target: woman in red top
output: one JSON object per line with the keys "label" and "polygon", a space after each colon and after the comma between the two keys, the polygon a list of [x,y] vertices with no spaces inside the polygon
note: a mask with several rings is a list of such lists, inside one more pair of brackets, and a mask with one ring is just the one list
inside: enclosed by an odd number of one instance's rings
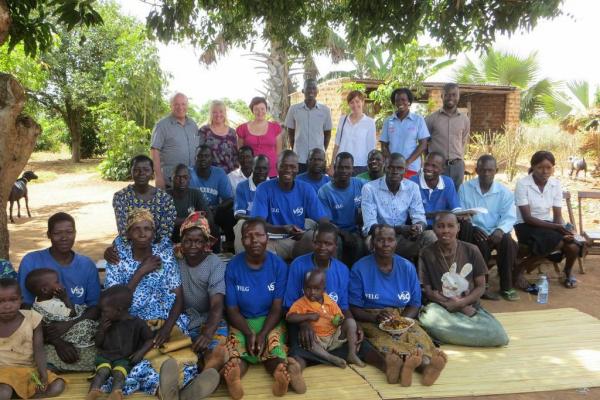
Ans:
{"label": "woman in red top", "polygon": [[238,148],[245,145],[250,146],[253,150],[255,155],[263,154],[268,157],[270,165],[269,172],[269,177],[276,177],[277,173],[276,166],[277,156],[282,150],[282,146],[281,126],[276,122],[267,121],[267,103],[264,97],[254,97],[251,101],[249,107],[255,117],[255,119],[239,126],[236,131],[238,136]]}

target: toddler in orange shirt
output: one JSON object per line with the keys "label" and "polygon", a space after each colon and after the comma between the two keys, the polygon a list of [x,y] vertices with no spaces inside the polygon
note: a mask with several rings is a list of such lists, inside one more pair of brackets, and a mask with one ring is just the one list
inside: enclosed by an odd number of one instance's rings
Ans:
{"label": "toddler in orange shirt", "polygon": [[[356,364],[362,367],[364,364],[356,354],[357,348],[356,323],[354,319],[345,319],[340,308],[325,292],[325,275],[322,271],[314,270],[306,273],[304,281],[304,296],[293,303],[286,316],[286,322],[297,324],[305,322],[310,322],[316,337],[311,346],[310,352],[339,367],[345,368],[348,363]],[[346,361],[327,352],[340,347],[348,341],[348,356]]]}

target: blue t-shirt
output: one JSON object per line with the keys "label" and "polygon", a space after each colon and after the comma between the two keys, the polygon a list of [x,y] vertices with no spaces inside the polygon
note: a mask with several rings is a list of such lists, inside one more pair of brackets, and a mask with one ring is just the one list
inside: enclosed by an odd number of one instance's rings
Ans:
{"label": "blue t-shirt", "polygon": [[238,183],[236,190],[234,201],[234,215],[250,215],[256,191],[250,189],[250,179]]}
{"label": "blue t-shirt", "polygon": [[246,318],[253,318],[265,316],[269,313],[273,301],[279,299],[283,300],[287,278],[288,268],[286,263],[279,257],[273,253],[267,252],[263,266],[257,270],[252,269],[246,264],[244,251],[234,257],[227,265],[225,273],[226,293],[225,302],[228,307],[237,306],[241,314]]}
{"label": "blue t-shirt", "polygon": [[308,184],[302,181],[295,181],[291,191],[285,191],[281,189],[278,183],[280,179],[276,178],[261,183],[257,188],[251,213],[251,217],[260,217],[266,220],[270,224],[278,226],[290,224],[303,228],[305,224],[305,218],[310,218],[317,221],[327,215],[313,188]]}
{"label": "blue t-shirt", "polygon": [[420,307],[421,303],[421,289],[415,266],[407,260],[394,254],[392,271],[388,274],[384,274],[377,266],[375,256],[371,254],[362,258],[353,265],[350,275],[349,298],[349,303],[354,306],[369,309],[378,309],[387,307],[402,308],[409,306]]}
{"label": "blue t-shirt", "polygon": [[214,207],[218,205],[221,202],[228,199],[233,198],[233,193],[230,182],[225,172],[222,168],[211,166],[211,173],[207,180],[197,175],[195,168],[189,167],[189,172],[190,178],[189,187],[199,189],[203,194],[209,206]]}
{"label": "blue t-shirt", "polygon": [[299,174],[296,176],[296,180],[300,180],[305,182],[311,185],[315,191],[315,193],[318,193],[319,189],[326,184],[331,181],[331,179],[328,175],[324,174],[322,174],[321,179],[316,181],[311,179],[307,171],[303,173]]}
{"label": "blue t-shirt", "polygon": [[[396,152],[401,154],[408,159],[417,147],[419,141],[430,137],[424,118],[417,114],[410,112],[404,120],[400,120],[395,112],[391,116],[385,119],[381,130],[380,141],[388,144],[390,153]],[[419,157],[405,168],[414,172],[419,171],[421,167],[421,158]]]}
{"label": "blue t-shirt", "polygon": [[318,195],[332,222],[342,230],[352,232],[358,231],[356,220],[357,212],[361,205],[361,191],[365,181],[359,178],[352,177],[349,186],[345,189],[340,189],[334,186],[332,182],[327,183],[319,190]]}
{"label": "blue t-shirt", "polygon": [[90,306],[97,305],[100,293],[100,285],[98,272],[94,263],[91,259],[85,256],[75,253],[72,261],[68,266],[61,266],[51,255],[49,249],[46,249],[27,253],[22,260],[18,272],[18,280],[22,291],[23,301],[26,304],[33,304],[35,297],[25,288],[25,281],[28,274],[35,269],[48,268],[58,271],[60,281],[65,288],[68,296],[73,304],[84,304]]}
{"label": "blue t-shirt", "polygon": [[[425,213],[430,213],[443,210],[450,211],[460,208],[460,201],[453,182],[449,176],[440,175],[437,187],[432,190],[428,187],[421,173],[410,178],[410,180],[416,183],[419,187]],[[427,226],[433,226],[434,218],[427,218]]]}
{"label": "blue t-shirt", "polygon": [[[348,299],[348,288],[350,279],[350,275],[348,267],[338,259],[332,257],[331,263],[326,272],[326,292],[337,304],[341,310],[346,310],[349,308]],[[305,274],[310,271],[316,268],[313,262],[313,253],[308,253],[297,258],[290,264],[286,290],[283,304],[285,308],[290,308],[294,302],[304,295],[303,288]]]}

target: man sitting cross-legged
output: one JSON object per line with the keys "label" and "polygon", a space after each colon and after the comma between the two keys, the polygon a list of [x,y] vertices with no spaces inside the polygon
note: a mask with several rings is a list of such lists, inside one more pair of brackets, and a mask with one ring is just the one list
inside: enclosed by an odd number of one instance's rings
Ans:
{"label": "man sitting cross-legged", "polygon": [[350,266],[364,255],[366,251],[360,231],[359,223],[361,218],[361,190],[365,183],[361,178],[352,177],[353,169],[353,156],[347,152],[337,153],[334,163],[333,180],[325,185],[319,190],[318,195],[333,223],[338,227],[341,240],[341,246],[338,242],[338,256],[346,265]]}
{"label": "man sitting cross-legged", "polygon": [[[436,240],[433,232],[424,230],[426,223],[424,211],[418,184],[403,178],[406,167],[406,159],[400,153],[392,153],[387,163],[385,176],[363,185],[362,194],[363,236],[369,236],[372,225],[379,224],[387,224],[393,226],[397,236],[397,242],[396,253],[412,261],[416,260],[420,249]],[[410,219],[410,224],[406,222]]]}
{"label": "man sitting cross-legged", "polygon": [[286,260],[290,260],[300,255],[312,251],[312,241],[313,233],[310,226],[306,226],[305,219],[309,218],[317,222],[328,222],[327,215],[314,190],[309,184],[295,179],[298,172],[298,156],[292,150],[285,150],[279,156],[277,166],[279,177],[262,183],[257,188],[251,213],[251,217],[259,217],[267,220],[267,232],[273,234],[283,234],[288,236],[281,239],[269,239],[267,248]]}
{"label": "man sitting cross-legged", "polygon": [[513,301],[518,300],[519,296],[512,286],[512,273],[517,258],[518,246],[511,236],[511,232],[516,221],[516,211],[513,193],[500,183],[493,181],[498,170],[495,158],[490,155],[483,155],[477,160],[476,171],[478,177],[464,183],[459,190],[459,196],[462,207],[467,209],[478,207],[488,209],[486,214],[480,213],[473,216],[470,222],[462,222],[460,238],[465,241],[475,244],[481,252],[486,262],[490,260],[492,250],[497,250],[497,262],[501,294],[506,300]]}

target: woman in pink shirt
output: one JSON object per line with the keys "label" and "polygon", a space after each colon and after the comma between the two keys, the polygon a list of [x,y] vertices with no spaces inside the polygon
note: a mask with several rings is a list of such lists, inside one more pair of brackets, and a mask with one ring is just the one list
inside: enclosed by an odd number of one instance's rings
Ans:
{"label": "woman in pink shirt", "polygon": [[246,123],[239,125],[236,131],[238,136],[238,148],[245,145],[250,146],[253,150],[255,155],[263,154],[268,157],[270,165],[269,172],[269,177],[276,177],[277,173],[276,166],[277,156],[282,150],[281,126],[276,122],[267,121],[267,103],[264,97],[254,97],[250,102],[249,107],[255,117],[255,119]]}

